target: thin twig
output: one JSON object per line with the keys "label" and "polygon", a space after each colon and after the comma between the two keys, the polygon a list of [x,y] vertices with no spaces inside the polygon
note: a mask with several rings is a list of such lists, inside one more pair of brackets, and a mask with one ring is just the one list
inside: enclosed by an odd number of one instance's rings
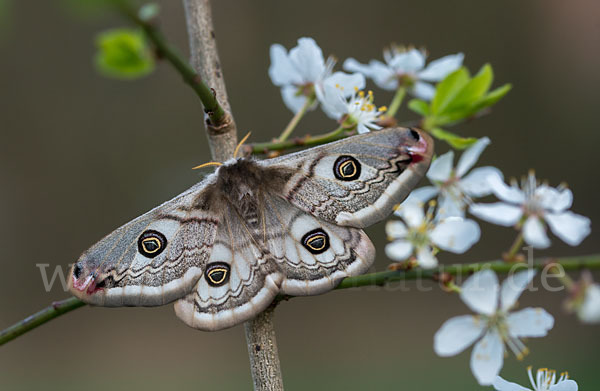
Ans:
{"label": "thin twig", "polygon": [[39,326],[59,316],[85,305],[85,303],[74,297],[55,302],[54,302],[49,306],[7,328],[0,333],[0,346]]}
{"label": "thin twig", "polygon": [[[320,145],[348,137],[355,134],[355,128],[346,128],[342,126],[334,130],[327,133],[311,136],[313,135],[308,135],[284,141],[274,140],[270,142],[253,143],[242,146],[244,155],[257,154],[266,154],[271,151],[287,151],[287,150]],[[411,127],[419,125],[419,121],[408,121],[392,126]]]}
{"label": "thin twig", "polygon": [[354,133],[354,131],[345,129],[342,126],[330,132],[315,136],[308,135],[303,137],[284,141],[278,141],[259,143],[255,143],[243,146],[245,154],[265,154],[271,151],[282,151],[296,148],[320,145],[348,137]]}
{"label": "thin twig", "polygon": [[167,60],[179,72],[183,79],[194,91],[200,99],[209,118],[211,123],[216,124],[222,124],[226,118],[225,113],[211,90],[203,81],[191,65],[187,63],[167,41],[154,22],[141,19],[136,10],[128,0],[120,0],[115,2],[122,14],[133,23],[139,26],[143,31],[156,50],[158,56]]}
{"label": "thin twig", "polygon": [[[426,279],[437,280],[443,273],[454,276],[465,275],[484,269],[488,269],[500,273],[507,273],[529,267],[541,270],[545,268],[550,272],[554,272],[559,265],[564,271],[573,271],[586,269],[595,270],[600,270],[600,253],[591,255],[556,258],[549,257],[536,259],[532,264],[508,262],[497,260],[484,262],[448,265],[426,270],[420,269],[389,271],[376,272],[344,279],[335,289],[344,289],[371,286],[383,286],[394,281],[422,280]],[[84,303],[73,297],[68,299],[57,302],[33,315],[0,332],[0,345],[10,341],[23,334],[61,315],[84,305]],[[279,296],[278,301],[291,298],[291,296]]]}
{"label": "thin twig", "polygon": [[366,286],[382,286],[391,282],[403,280],[411,280],[436,279],[444,273],[455,276],[460,275],[466,275],[480,270],[487,269],[500,273],[507,273],[520,270],[529,267],[536,269],[551,268],[549,267],[559,265],[566,271],[572,270],[589,269],[600,269],[600,254],[593,255],[557,258],[542,258],[535,260],[532,264],[524,263],[507,262],[500,260],[475,263],[456,264],[450,265],[442,265],[437,268],[431,269],[420,269],[387,271],[372,273],[344,279],[335,289],[343,289]]}

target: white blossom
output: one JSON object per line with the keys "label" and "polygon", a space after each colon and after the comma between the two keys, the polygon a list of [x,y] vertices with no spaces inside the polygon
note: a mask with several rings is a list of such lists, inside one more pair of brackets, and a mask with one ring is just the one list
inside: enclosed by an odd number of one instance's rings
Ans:
{"label": "white blossom", "polygon": [[554,318],[542,308],[527,308],[510,313],[518,298],[531,281],[536,272],[532,269],[512,274],[499,286],[496,274],[490,270],[484,270],[474,274],[465,281],[461,288],[460,296],[464,303],[478,315],[466,315],[454,317],[446,321],[434,336],[434,349],[437,354],[444,357],[456,355],[475,342],[471,357],[470,364],[472,372],[481,385],[490,385],[499,373],[503,363],[504,353],[507,347],[520,359],[529,352],[520,339],[530,337],[543,337],[553,326]]}
{"label": "white blossom", "polygon": [[425,202],[433,197],[438,196],[438,218],[453,216],[464,217],[467,206],[471,204],[474,198],[487,196],[492,193],[492,189],[487,178],[494,176],[500,179],[503,178],[501,171],[491,166],[479,167],[469,171],[474,166],[482,152],[490,143],[490,139],[484,136],[463,152],[455,168],[453,167],[454,157],[454,151],[449,151],[433,161],[426,175],[433,185],[420,188],[413,191],[404,203],[409,203],[413,201]]}
{"label": "white blossom", "polygon": [[553,188],[545,184],[538,184],[534,173],[530,172],[528,177],[522,181],[521,189],[514,183],[508,186],[496,175],[487,178],[493,192],[502,202],[487,204],[472,204],[469,209],[471,213],[482,219],[498,225],[511,226],[522,223],[523,237],[527,243],[537,248],[546,248],[550,246],[550,241],[546,233],[546,223],[559,238],[572,246],[577,246],[591,231],[591,223],[589,218],[576,214],[568,210],[571,206],[573,201],[572,191],[564,187]]}
{"label": "white blossom", "polygon": [[530,366],[527,370],[532,389],[523,387],[515,383],[509,382],[498,376],[496,378],[493,384],[494,388],[498,391],[578,391],[578,386],[575,381],[568,379],[568,374],[565,372],[561,373],[560,377],[557,376],[555,371],[546,369],[547,368],[538,369],[536,378],[534,379],[532,372],[532,367]]}
{"label": "white blossom", "polygon": [[423,100],[431,100],[435,93],[435,88],[429,82],[438,82],[461,66],[464,57],[462,53],[446,56],[432,62],[425,68],[426,52],[415,49],[403,50],[395,47],[384,51],[385,64],[377,60],[372,60],[368,64],[362,64],[353,58],[347,59],[344,63],[344,69],[353,72],[359,72],[372,79],[381,88],[387,90],[395,90],[402,86],[406,87],[411,94]]}
{"label": "white blossom", "polygon": [[364,76],[358,72],[352,75],[342,72],[332,72],[336,61],[331,57],[325,61],[321,49],[312,38],[299,38],[297,46],[291,49],[288,53],[282,45],[273,44],[270,49],[271,64],[269,70],[269,75],[273,83],[281,88],[282,97],[287,107],[296,114],[303,107],[308,98],[316,102],[317,97],[316,90],[322,88],[324,82],[329,81],[344,87],[347,93],[346,97],[351,95],[354,87],[364,89],[366,82]]}
{"label": "white blossom", "polygon": [[600,284],[595,283],[590,285],[586,287],[582,304],[577,310],[577,314],[581,321],[585,323],[600,323]]}
{"label": "white blossom", "polygon": [[479,240],[480,234],[479,226],[472,220],[457,217],[453,217],[440,221],[432,221],[432,213],[425,214],[421,205],[414,203],[402,205],[396,210],[395,214],[403,219],[406,224],[398,220],[390,221],[386,226],[386,231],[390,242],[385,248],[386,256],[395,261],[402,261],[414,254],[420,266],[424,268],[432,268],[437,266],[438,261],[434,254],[434,247],[455,253],[463,253]]}
{"label": "white blossom", "polygon": [[377,123],[381,114],[385,111],[385,107],[377,108],[373,103],[373,95],[371,91],[366,94],[355,86],[354,93],[348,98],[346,98],[345,88],[338,84],[334,84],[329,81],[323,84],[322,94],[318,89],[317,95],[322,104],[323,111],[331,118],[350,125],[356,125],[357,129],[359,133],[364,133],[382,128]]}

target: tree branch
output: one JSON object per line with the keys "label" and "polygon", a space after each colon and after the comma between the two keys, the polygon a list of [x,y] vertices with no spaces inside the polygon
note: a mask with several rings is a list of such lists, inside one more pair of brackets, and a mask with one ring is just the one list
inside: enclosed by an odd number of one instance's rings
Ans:
{"label": "tree branch", "polygon": [[[600,270],[600,253],[591,255],[557,258],[547,257],[534,260],[534,264],[507,262],[499,260],[476,263],[445,265],[432,269],[419,269],[376,272],[343,279],[335,289],[344,289],[369,286],[383,286],[389,282],[428,279],[435,280],[444,273],[454,276],[465,275],[484,269],[488,269],[500,273],[507,273],[527,267],[531,267],[539,270],[559,265],[566,271],[573,271],[585,269]],[[33,329],[61,315],[84,305],[84,303],[73,297],[55,303],[8,328],[0,333],[0,346]],[[277,301],[288,299],[293,296],[280,296]]]}
{"label": "tree branch", "polygon": [[[235,123],[231,114],[216,44],[210,0],[184,0],[190,45],[191,61],[195,69],[199,71],[203,79],[208,81],[214,88],[217,99],[221,102],[226,111],[226,120],[221,126],[214,126],[208,121],[206,127],[213,157],[216,161],[224,161],[233,157],[237,142],[237,132]],[[283,384],[273,322],[274,306],[244,324],[253,381],[255,390],[283,390]]]}
{"label": "tree branch", "polygon": [[283,384],[275,332],[273,322],[274,310],[278,302],[274,302],[271,306],[261,313],[254,319],[245,323],[245,332],[253,382],[254,386],[254,390],[268,390],[270,391],[283,390]]}

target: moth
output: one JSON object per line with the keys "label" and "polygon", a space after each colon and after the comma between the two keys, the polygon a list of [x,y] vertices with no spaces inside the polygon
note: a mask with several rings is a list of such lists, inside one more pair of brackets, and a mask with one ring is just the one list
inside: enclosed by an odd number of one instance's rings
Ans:
{"label": "moth", "polygon": [[278,294],[295,295],[317,295],[333,289],[343,278],[364,273],[375,260],[375,248],[362,229],[386,218],[397,204],[402,202],[428,169],[433,154],[433,140],[421,130],[397,127],[355,136],[325,145],[271,159],[232,158],[190,189],[112,232],[82,254],[71,270],[69,280],[70,291],[82,301],[99,306],[156,306],[174,302],[176,315],[191,327],[204,330],[217,330],[230,327],[252,318],[266,308]]}

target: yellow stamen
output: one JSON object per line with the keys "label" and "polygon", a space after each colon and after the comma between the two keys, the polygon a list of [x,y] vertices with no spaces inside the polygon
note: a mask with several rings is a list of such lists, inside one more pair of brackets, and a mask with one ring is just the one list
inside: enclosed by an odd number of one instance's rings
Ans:
{"label": "yellow stamen", "polygon": [[237,158],[237,153],[238,155],[239,150],[245,141],[248,139],[251,134],[251,132],[248,132],[246,136],[239,142],[234,151],[234,158]]}
{"label": "yellow stamen", "polygon": [[209,166],[222,166],[223,164],[219,162],[208,162],[203,164],[202,164],[192,168],[193,169],[198,169]]}
{"label": "yellow stamen", "polygon": [[388,110],[387,106],[382,106],[377,110],[380,112],[386,112]]}

